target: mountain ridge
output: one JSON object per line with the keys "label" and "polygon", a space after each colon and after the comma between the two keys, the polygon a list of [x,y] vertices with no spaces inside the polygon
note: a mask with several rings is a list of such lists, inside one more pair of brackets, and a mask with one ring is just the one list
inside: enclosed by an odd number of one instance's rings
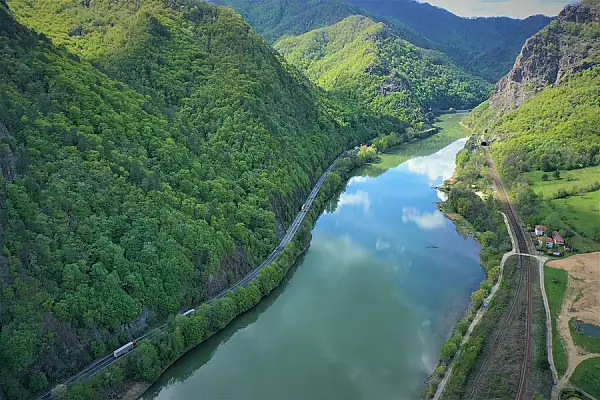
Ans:
{"label": "mountain ridge", "polygon": [[442,53],[419,48],[398,36],[394,28],[361,15],[354,15],[346,18],[331,26],[314,30],[302,35],[284,38],[274,44],[275,49],[282,53],[287,60],[301,70],[313,81],[323,88],[351,102],[356,100],[360,106],[369,108],[378,113],[392,115],[403,120],[419,122],[418,114],[424,115],[431,109],[472,108],[485,99],[491,87],[483,80],[463,71]]}
{"label": "mountain ridge", "polygon": [[333,7],[325,0],[302,1],[298,0],[217,0],[218,4],[230,6],[239,11],[254,28],[270,42],[274,42],[288,35],[296,36],[315,29],[332,25],[351,15],[363,15],[374,20],[393,26],[402,37],[420,47],[444,52],[452,58],[456,64],[493,82],[509,71],[524,41],[548,23],[551,18],[543,16],[533,16],[523,20],[512,19],[507,17],[472,19],[457,16],[444,9],[411,0],[396,1],[388,0],[373,0],[369,1],[357,0],[335,0]]}

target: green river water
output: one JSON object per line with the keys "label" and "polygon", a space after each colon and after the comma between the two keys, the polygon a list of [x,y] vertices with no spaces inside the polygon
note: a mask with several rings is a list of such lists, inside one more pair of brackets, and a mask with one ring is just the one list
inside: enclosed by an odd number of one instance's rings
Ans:
{"label": "green river water", "polygon": [[479,244],[457,233],[452,223],[438,211],[435,203],[443,199],[443,195],[432,188],[452,175],[455,155],[464,145],[468,134],[458,123],[462,115],[445,115],[439,124],[443,132],[426,140],[408,145],[382,157],[382,163],[358,171],[339,198],[335,211],[322,214],[314,227],[311,245],[304,258],[291,270],[284,283],[254,309],[234,321],[224,330],[190,352],[168,369],[143,397],[147,400],[191,399],[418,399],[423,389],[423,382],[435,367],[440,348],[469,303],[470,294],[485,276],[479,262]]}

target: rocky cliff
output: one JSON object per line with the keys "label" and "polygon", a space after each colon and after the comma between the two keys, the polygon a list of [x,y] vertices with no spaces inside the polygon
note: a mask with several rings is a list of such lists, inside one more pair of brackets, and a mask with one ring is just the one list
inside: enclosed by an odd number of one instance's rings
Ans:
{"label": "rocky cliff", "polygon": [[600,62],[600,4],[599,0],[595,0],[567,6],[549,26],[527,40],[511,71],[497,83],[495,90],[490,100],[490,108],[500,114],[517,108],[534,95],[548,85],[561,85],[573,74],[592,67]]}

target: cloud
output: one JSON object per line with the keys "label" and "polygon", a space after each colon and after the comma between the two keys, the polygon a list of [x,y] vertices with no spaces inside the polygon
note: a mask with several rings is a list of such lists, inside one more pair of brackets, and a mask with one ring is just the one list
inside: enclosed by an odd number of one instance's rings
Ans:
{"label": "cloud", "polygon": [[553,16],[558,14],[564,6],[573,2],[568,0],[430,0],[426,2],[444,8],[458,15],[468,17],[473,17],[480,16],[484,17],[497,16],[507,16],[515,18],[525,18],[531,15],[538,14],[543,14]]}
{"label": "cloud", "polygon": [[427,175],[427,176],[431,184],[439,180],[444,180],[449,178],[452,176],[455,166],[455,156],[464,146],[467,140],[466,138],[464,139],[460,139],[448,146],[442,149],[436,153],[429,156],[422,157],[418,157],[408,160],[406,164],[409,171],[419,174]]}
{"label": "cloud", "polygon": [[340,209],[341,207],[349,205],[354,206],[363,206],[366,213],[370,209],[370,205],[371,205],[368,192],[362,191],[357,191],[356,193],[352,194],[347,193],[343,193],[340,197],[336,211]]}
{"label": "cloud", "polygon": [[430,230],[444,227],[446,223],[446,220],[443,214],[437,210],[431,213],[422,213],[417,209],[413,207],[403,207],[402,212],[402,221],[406,223],[409,222],[413,222],[423,229]]}
{"label": "cloud", "polygon": [[348,182],[348,186],[350,186],[354,184],[358,184],[363,183],[368,181],[370,179],[366,176],[352,176]]}

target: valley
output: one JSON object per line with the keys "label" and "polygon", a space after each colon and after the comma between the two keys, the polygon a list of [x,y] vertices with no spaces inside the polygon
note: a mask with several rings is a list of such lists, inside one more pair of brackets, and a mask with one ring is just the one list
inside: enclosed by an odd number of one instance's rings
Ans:
{"label": "valley", "polygon": [[209,397],[222,398],[240,397],[247,393],[254,398],[292,398],[390,396],[418,398],[422,390],[421,384],[434,368],[439,350],[452,326],[468,306],[470,296],[484,276],[479,263],[479,245],[470,238],[462,237],[436,207],[439,195],[431,186],[438,185],[452,174],[455,154],[462,148],[467,132],[458,125],[462,115],[442,116],[444,129],[436,135],[421,142],[406,145],[381,156],[383,163],[365,167],[352,174],[344,191],[330,200],[325,212],[317,219],[308,251],[291,271],[281,287],[251,311],[174,364],[142,398],[146,399],[185,398],[200,390]]}
{"label": "valley", "polygon": [[600,237],[600,2],[587,0],[567,5],[555,16],[464,18],[429,3],[407,0],[95,0],[0,0],[0,400],[53,399],[283,398],[600,399],[596,264]]}

